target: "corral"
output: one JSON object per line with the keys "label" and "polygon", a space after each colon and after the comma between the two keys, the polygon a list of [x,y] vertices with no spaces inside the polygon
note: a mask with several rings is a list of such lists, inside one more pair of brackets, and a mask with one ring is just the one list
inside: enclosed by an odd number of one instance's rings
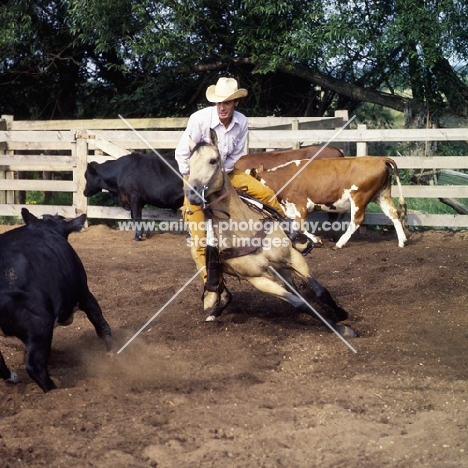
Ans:
{"label": "corral", "polygon": [[[48,206],[47,210],[69,217],[84,213],[90,218],[107,219],[129,219],[129,212],[117,207],[90,206],[83,193],[87,163],[93,161],[101,162],[120,157],[134,150],[173,152],[182,134],[187,119],[147,119],[121,120],[117,119],[74,121],[15,121],[6,116],[0,122],[0,150],[0,216],[20,216],[21,209],[25,206],[16,196],[19,192],[32,191],[67,192],[73,194],[72,204]],[[349,122],[346,116],[322,119],[309,117],[296,118],[266,117],[249,118],[249,135],[245,154],[263,149],[298,148],[302,146],[332,143],[344,149],[354,143],[356,156],[366,155],[369,142],[433,142],[468,141],[468,128],[430,129],[367,129],[365,125],[358,125],[357,129],[350,130],[346,128]],[[465,156],[429,155],[425,152],[423,156],[400,156],[393,158],[400,169],[416,170],[420,173],[426,171],[434,175],[444,169],[467,170],[468,160]],[[403,185],[404,198],[451,199],[468,198],[468,184],[454,185],[451,181],[445,185]],[[422,226],[441,227],[468,227],[468,216],[464,214],[431,214],[410,210],[408,214],[408,225],[418,227]],[[29,172],[43,172],[49,175],[54,172],[68,172],[68,180],[43,180],[20,178],[17,174]],[[388,225],[389,221],[382,213],[367,213],[364,224]],[[157,210],[143,210],[143,217],[151,219],[166,219],[168,215]],[[35,216],[44,213],[45,206],[28,206]],[[392,189],[392,196],[399,196],[395,185]]]}
{"label": "corral", "polygon": [[[468,265],[467,232],[433,231],[414,233],[406,248],[397,248],[393,232],[361,232],[342,251],[333,251],[329,241],[306,257],[311,269],[350,313],[350,323],[361,335],[351,342],[356,354],[309,316],[296,314],[291,306],[259,294],[246,284],[228,278],[235,299],[216,323],[205,323],[200,299],[201,283],[194,279],[116,358],[110,359],[82,313],[70,327],[56,329],[49,371],[60,388],[45,395],[26,375],[22,345],[15,339],[0,338],[6,361],[23,379],[17,386],[0,382],[0,453],[3,467],[126,467],[298,467],[458,467],[467,466],[468,441],[467,289]],[[195,272],[183,234],[155,234],[145,242],[132,242],[133,233],[118,231],[99,225],[69,237],[87,269],[90,288],[99,300],[120,348],[188,282]]]}
{"label": "corral", "polygon": [[[160,233],[141,243],[132,242],[133,234],[93,224],[87,231],[69,237],[88,271],[90,288],[99,300],[119,347],[129,345],[111,360],[82,314],[69,327],[56,329],[49,370],[60,389],[45,394],[29,379],[24,368],[23,346],[13,338],[0,338],[0,344],[8,364],[23,380],[14,386],[0,382],[0,441],[1,465],[7,467],[220,467],[363,467],[466,466],[468,422],[466,382],[468,378],[466,297],[468,264],[466,231],[415,231],[404,250],[395,245],[395,232],[384,230],[357,233],[342,251],[333,251],[329,241],[306,257],[312,271],[350,313],[350,324],[361,336],[351,342],[356,353],[309,316],[296,314],[292,307],[254,291],[248,284],[227,279],[235,299],[218,321],[207,324],[201,306],[201,285],[198,278],[189,283],[195,271],[183,233]],[[0,216],[17,216],[22,207],[12,197],[17,190],[52,190],[73,192],[73,206],[28,206],[37,215],[56,212],[71,217],[84,210],[90,218],[128,219],[128,212],[114,208],[88,206],[82,193],[85,162],[109,158],[103,153],[123,155],[133,148],[147,148],[135,133],[92,128],[88,120],[64,130],[25,123],[29,128],[0,130],[1,195]],[[466,129],[388,130],[356,130],[335,138],[341,142],[355,142],[360,155],[367,141],[468,140]],[[329,141],[335,130],[306,130],[289,125],[288,133],[252,128],[250,143],[251,148],[283,147]],[[396,157],[400,168],[442,169],[467,169],[467,157]],[[457,186],[404,186],[404,197],[467,197],[467,185]],[[467,227],[467,215],[429,215],[410,213],[411,226]],[[15,170],[69,171],[73,180],[13,180]],[[140,131],[156,148],[173,148],[178,132]],[[383,224],[378,214],[368,216],[368,224]],[[129,342],[157,312],[162,311],[133,341]]]}

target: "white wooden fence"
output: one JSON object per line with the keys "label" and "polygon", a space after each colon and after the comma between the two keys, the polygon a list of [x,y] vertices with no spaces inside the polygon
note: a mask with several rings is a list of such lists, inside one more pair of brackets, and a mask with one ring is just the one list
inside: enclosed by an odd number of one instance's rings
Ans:
{"label": "white wooden fence", "polygon": [[[87,213],[89,218],[113,219],[129,219],[129,212],[117,207],[89,206],[83,194],[85,183],[84,173],[88,162],[117,158],[134,150],[173,150],[178,142],[188,119],[128,119],[65,121],[15,121],[4,115],[0,128],[0,168],[0,216],[19,217],[23,205],[15,203],[15,191],[73,192],[73,206],[26,205],[33,214],[57,213],[67,217],[73,217],[80,213]],[[367,142],[468,141],[468,128],[430,129],[369,130],[362,126],[355,130],[343,129],[348,117],[344,115],[326,119],[300,118],[249,118],[250,130],[246,151],[252,152],[265,149],[298,147],[314,144],[329,144],[340,146],[355,143],[358,156],[367,154]],[[458,156],[412,157],[394,157],[400,169],[468,169],[468,156]],[[468,198],[468,186],[403,185],[404,198]],[[409,211],[408,222],[409,226],[468,227],[468,215],[437,215],[418,213]],[[72,173],[72,180],[37,180],[17,179],[17,171],[59,171]],[[144,210],[144,217],[148,219],[167,219],[171,217],[168,212],[160,210]],[[367,213],[366,224],[388,224],[388,219],[384,215]],[[392,188],[392,195],[397,196],[396,187]]]}

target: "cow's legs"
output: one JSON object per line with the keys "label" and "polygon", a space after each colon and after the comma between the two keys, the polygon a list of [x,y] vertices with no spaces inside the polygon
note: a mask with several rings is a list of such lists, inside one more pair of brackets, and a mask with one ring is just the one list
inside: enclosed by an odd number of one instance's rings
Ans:
{"label": "cow's legs", "polygon": [[374,201],[379,205],[385,215],[390,218],[394,225],[397,234],[399,247],[404,247],[407,240],[404,230],[404,228],[399,218],[397,210],[390,197],[381,196]]}
{"label": "cow's legs", "polygon": [[145,233],[145,229],[141,226],[142,218],[142,206],[141,202],[137,199],[132,199],[130,203],[131,207],[131,216],[132,220],[136,223],[135,230],[135,234],[134,241],[141,241]]}
{"label": "cow's legs", "polygon": [[[323,245],[321,238],[308,231],[305,227],[304,229],[301,229],[301,233],[302,232],[315,244],[319,245]],[[299,222],[301,222],[301,226],[305,226],[306,217]]]}
{"label": "cow's legs", "polygon": [[102,315],[102,311],[97,301],[92,293],[88,290],[79,303],[80,310],[84,311],[91,323],[92,323],[99,338],[103,340],[106,346],[107,351],[109,352],[113,351],[115,347],[111,334],[111,330],[109,325]]}
{"label": "cow's legs", "polygon": [[365,214],[365,208],[361,207],[367,205],[362,205],[359,208],[351,198],[351,216],[349,225],[347,229],[343,235],[339,239],[335,246],[337,248],[341,248],[348,242],[350,238],[356,231],[360,226],[364,220]]}
{"label": "cow's legs", "polygon": [[16,373],[9,370],[3,357],[2,353],[0,351],[0,378],[10,383],[15,383],[19,382],[19,379]]}
{"label": "cow's legs", "polygon": [[50,354],[52,339],[52,326],[51,331],[46,333],[35,334],[29,338],[27,345],[27,350],[26,369],[29,375],[41,388],[45,392],[55,389],[57,387],[50,377],[47,367]]}
{"label": "cow's legs", "polygon": [[299,208],[299,215],[295,219],[296,223],[299,223],[300,231],[304,234],[315,244],[319,245],[323,245],[321,238],[312,233],[307,230],[307,217],[309,213],[308,209],[306,205]]}
{"label": "cow's legs", "polygon": [[285,214],[288,219],[292,219],[299,225],[294,228],[299,230],[315,244],[323,245],[321,238],[308,231],[306,227],[306,223],[309,212],[308,208],[306,204],[297,204],[285,202],[282,202],[282,206],[284,206],[284,210]]}

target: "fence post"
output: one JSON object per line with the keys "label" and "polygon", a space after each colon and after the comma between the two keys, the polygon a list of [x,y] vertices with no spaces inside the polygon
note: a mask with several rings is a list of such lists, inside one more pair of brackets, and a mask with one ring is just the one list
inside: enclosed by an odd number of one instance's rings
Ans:
{"label": "fence post", "polygon": [[[342,126],[347,122],[349,121],[349,117],[348,110],[337,110],[333,113],[335,117],[342,118]],[[343,153],[347,157],[350,153],[350,146],[349,142],[346,141],[342,143],[342,147]],[[349,127],[345,128],[349,130]]]}
{"label": "fence post", "polygon": [[[293,119],[291,125],[291,129],[296,131],[299,130],[299,120],[297,119]],[[299,149],[301,145],[300,142],[293,142],[292,149]]]}
{"label": "fence post", "polygon": [[[4,204],[6,203],[7,193],[6,191],[0,191],[0,204]],[[0,166],[0,180],[2,179],[6,179],[6,167],[2,166]],[[4,142],[0,142],[0,154],[4,155],[5,153],[6,155],[6,143]],[[0,121],[0,130],[5,130],[7,129],[6,124],[6,120],[4,120],[2,115],[2,119]]]}
{"label": "fence post", "polygon": [[[15,204],[15,191],[4,191],[0,193],[0,204]],[[13,121],[13,115],[2,115],[0,121],[0,130],[9,130],[8,123]],[[14,179],[14,173],[9,170],[8,166],[3,166],[5,167],[0,168],[0,179]],[[5,142],[0,142],[0,154],[14,154],[14,152],[7,150]]]}
{"label": "fence post", "polygon": [[76,183],[76,192],[73,193],[73,204],[76,214],[79,215],[84,213],[87,214],[88,201],[83,192],[86,184],[85,173],[87,167],[88,147],[87,135],[85,130],[75,131],[75,142],[72,146],[72,155],[74,156],[76,163],[75,169],[73,172],[73,178]]}
{"label": "fence post", "polygon": [[[366,156],[368,153],[368,147],[367,142],[357,142],[356,145],[356,156]],[[365,124],[360,124],[357,126],[358,130],[365,130],[367,129],[367,125]]]}

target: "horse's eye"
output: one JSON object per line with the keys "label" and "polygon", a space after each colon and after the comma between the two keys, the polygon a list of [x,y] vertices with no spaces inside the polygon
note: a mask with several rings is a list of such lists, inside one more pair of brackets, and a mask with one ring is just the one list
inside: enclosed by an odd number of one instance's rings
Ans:
{"label": "horse's eye", "polygon": [[217,163],[217,159],[213,158],[212,159],[211,158],[209,162],[211,165],[215,165]]}

